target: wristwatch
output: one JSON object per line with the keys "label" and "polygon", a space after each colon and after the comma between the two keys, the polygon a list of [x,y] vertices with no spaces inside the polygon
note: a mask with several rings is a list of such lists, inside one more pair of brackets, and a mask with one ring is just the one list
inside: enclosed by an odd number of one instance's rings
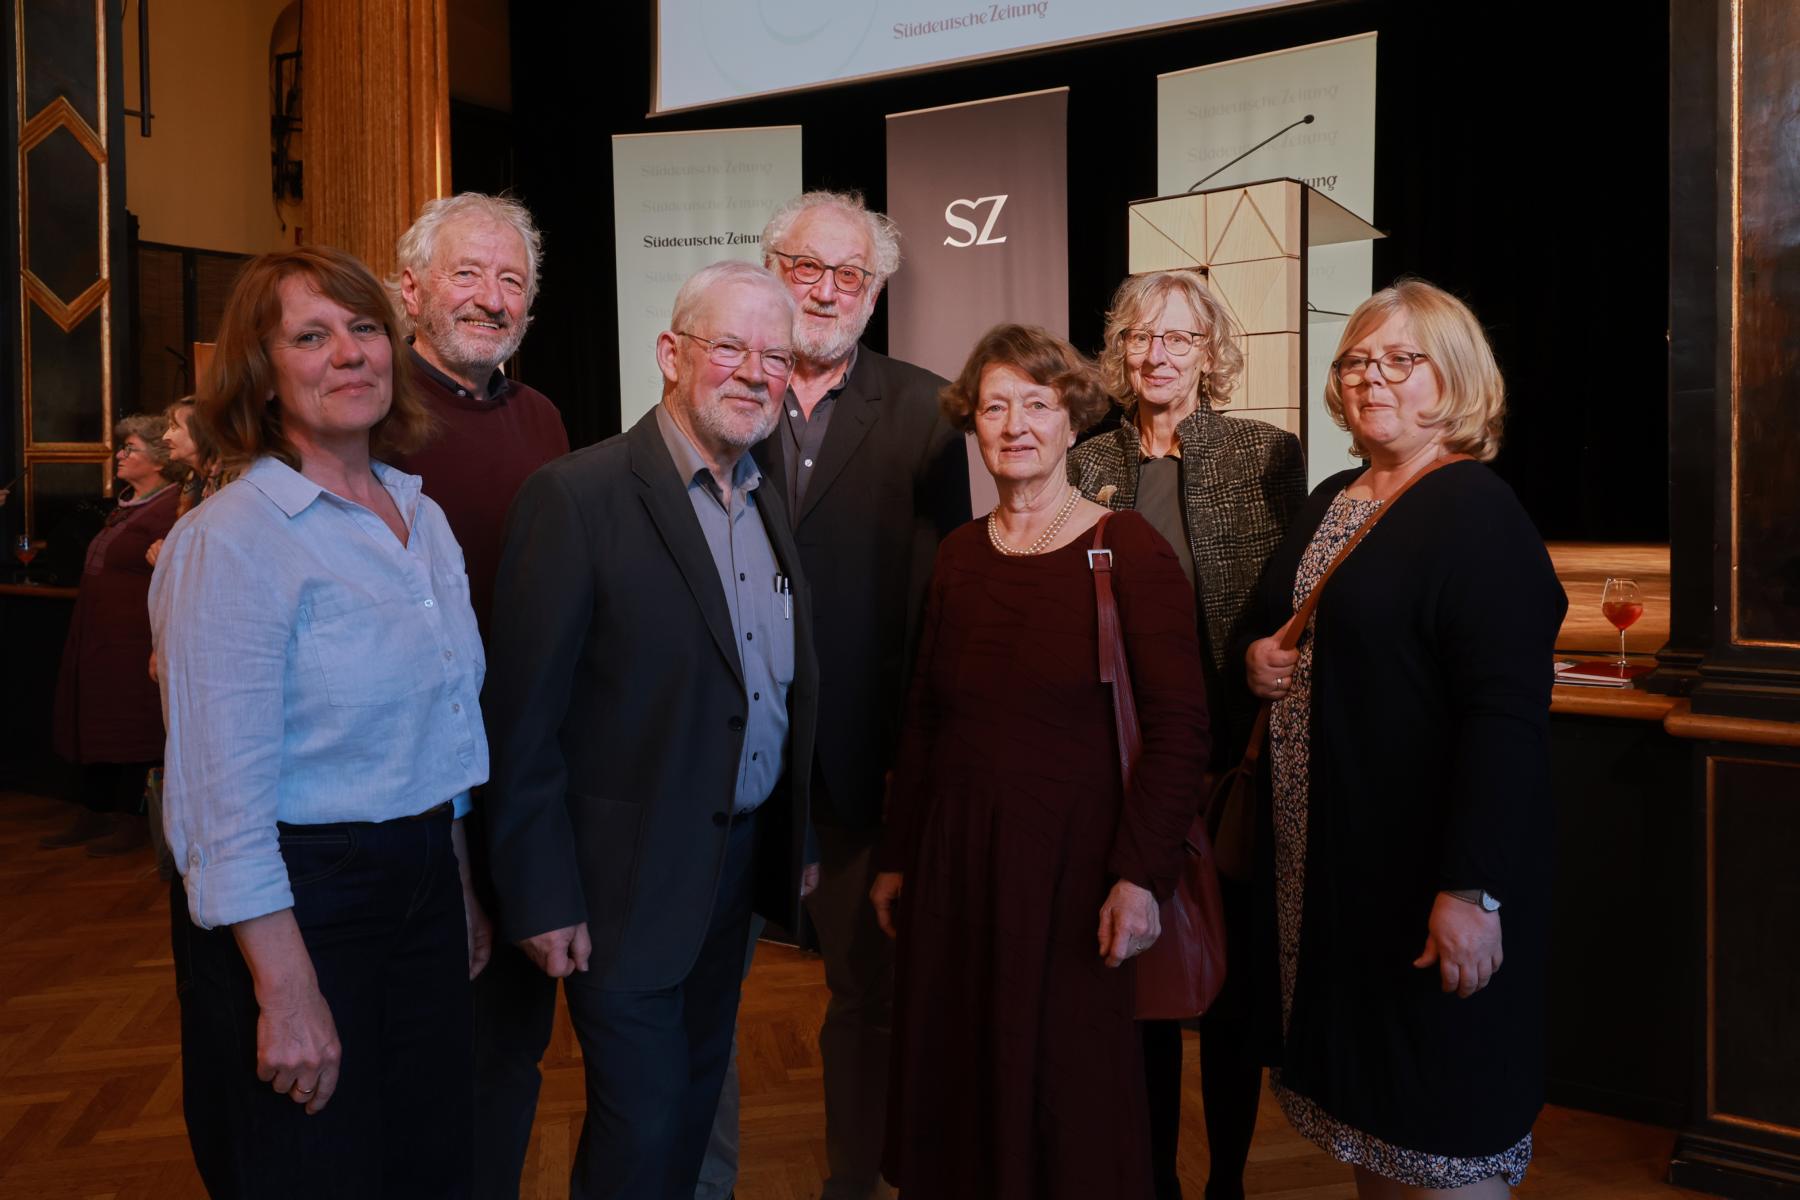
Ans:
{"label": "wristwatch", "polygon": [[1475,889],[1465,889],[1461,890],[1445,890],[1445,894],[1468,903],[1479,905],[1484,912],[1497,912],[1501,906],[1501,902],[1485,890]]}

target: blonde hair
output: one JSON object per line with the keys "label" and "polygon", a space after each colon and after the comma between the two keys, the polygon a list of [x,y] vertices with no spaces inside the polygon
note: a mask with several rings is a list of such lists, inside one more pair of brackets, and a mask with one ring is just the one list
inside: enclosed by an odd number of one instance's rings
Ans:
{"label": "blonde hair", "polygon": [[1150,311],[1164,305],[1171,294],[1181,293],[1203,325],[1194,352],[1206,353],[1209,366],[1200,378],[1200,397],[1211,407],[1223,406],[1235,386],[1245,360],[1238,342],[1236,324],[1197,271],[1182,269],[1128,276],[1117,289],[1107,313],[1103,347],[1097,360],[1102,385],[1121,407],[1130,408],[1135,404],[1122,338],[1127,329],[1141,325]]}
{"label": "blonde hair", "polygon": [[[1500,450],[1505,408],[1504,382],[1487,338],[1471,310],[1457,297],[1421,279],[1404,278],[1361,303],[1350,316],[1333,357],[1334,363],[1366,335],[1392,317],[1401,315],[1441,386],[1441,401],[1436,410],[1423,416],[1425,423],[1442,429],[1445,448],[1488,463]],[[1334,371],[1327,374],[1324,401],[1334,421],[1348,432],[1341,391]],[[1351,455],[1366,459],[1366,451],[1352,435]]]}

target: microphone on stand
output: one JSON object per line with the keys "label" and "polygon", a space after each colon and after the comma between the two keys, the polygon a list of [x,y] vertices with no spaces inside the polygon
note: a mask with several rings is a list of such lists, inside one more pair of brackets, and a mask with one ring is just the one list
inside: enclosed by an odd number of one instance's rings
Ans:
{"label": "microphone on stand", "polygon": [[1314,114],[1309,113],[1244,152],[1193,184],[1186,191],[1191,194],[1205,183],[1293,129],[1303,124],[1309,124],[1315,121]]}

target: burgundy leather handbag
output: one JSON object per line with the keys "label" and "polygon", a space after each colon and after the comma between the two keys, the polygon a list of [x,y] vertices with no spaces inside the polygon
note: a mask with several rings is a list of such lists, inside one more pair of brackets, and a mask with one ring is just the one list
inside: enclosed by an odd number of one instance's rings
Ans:
{"label": "burgundy leather handbag", "polygon": [[[1201,1015],[1217,996],[1225,980],[1225,926],[1221,895],[1204,814],[1198,812],[1186,837],[1183,867],[1174,893],[1161,906],[1161,934],[1151,947],[1136,957],[1135,1018],[1140,1019],[1184,1019]],[[1112,551],[1104,546],[1105,527],[1113,514],[1107,513],[1096,524],[1088,559],[1094,580],[1098,617],[1099,679],[1111,685],[1122,780],[1128,797],[1142,744],[1128,662],[1111,581]]]}

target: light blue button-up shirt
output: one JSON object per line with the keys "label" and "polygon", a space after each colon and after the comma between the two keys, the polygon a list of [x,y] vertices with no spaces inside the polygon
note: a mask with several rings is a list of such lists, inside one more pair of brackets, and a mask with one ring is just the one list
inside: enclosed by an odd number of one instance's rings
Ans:
{"label": "light blue button-up shirt", "polygon": [[325,490],[274,458],[265,458],[177,523],[163,544],[148,596],[167,730],[163,814],[169,848],[184,878],[191,915],[202,928],[231,924],[292,906],[293,901],[275,824],[381,821],[417,814],[454,799],[458,817],[468,809],[468,790],[488,778],[488,752],[478,701],[485,666],[461,552],[438,505],[420,492],[421,479],[377,463],[373,473],[393,498],[409,532],[405,547],[376,513]]}

